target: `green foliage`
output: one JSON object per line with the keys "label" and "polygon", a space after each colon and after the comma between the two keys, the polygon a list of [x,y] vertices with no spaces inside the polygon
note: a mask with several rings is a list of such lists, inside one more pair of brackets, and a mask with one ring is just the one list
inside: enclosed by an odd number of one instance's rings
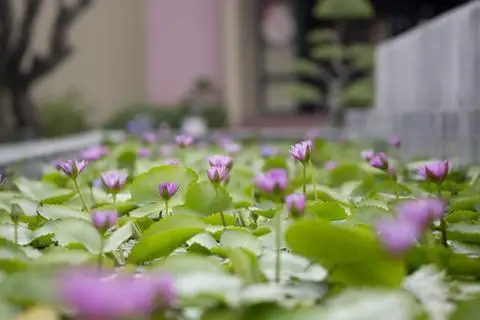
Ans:
{"label": "green foliage", "polygon": [[319,0],[315,6],[314,10],[314,14],[317,18],[333,20],[366,19],[372,18],[374,15],[374,11],[372,6],[369,0]]}
{"label": "green foliage", "polygon": [[[98,267],[99,260],[104,271],[129,274],[172,274],[178,301],[173,311],[166,314],[167,318],[178,319],[177,313],[196,308],[202,315],[201,319],[334,319],[383,319],[414,320],[431,318],[452,319],[476,319],[478,311],[480,260],[480,200],[476,174],[462,174],[470,170],[452,170],[440,187],[442,196],[448,201],[444,222],[448,243],[443,246],[440,221],[432,221],[418,239],[405,252],[396,253],[388,249],[376,228],[378,221],[396,217],[397,206],[406,200],[438,196],[439,189],[418,180],[414,173],[415,168],[427,162],[404,162],[409,175],[403,175],[403,166],[387,148],[376,146],[387,151],[401,176],[391,176],[368,165],[359,155],[362,146],[351,143],[336,144],[320,138],[315,141],[312,156],[312,168],[307,170],[305,213],[293,218],[285,204],[285,196],[294,192],[303,193],[303,177],[300,164],[291,162],[287,155],[290,144],[278,143],[279,155],[266,159],[261,157],[258,146],[245,147],[235,158],[229,181],[215,188],[206,176],[207,157],[219,151],[214,147],[203,149],[191,147],[178,154],[185,158],[178,166],[159,165],[165,160],[158,155],[139,161],[134,151],[143,144],[133,138],[127,142],[109,145],[110,151],[105,158],[89,164],[77,180],[88,210],[83,208],[74,184],[68,178],[48,170],[38,181],[18,176],[0,190],[0,318],[25,317],[33,312],[40,312],[38,319],[50,319],[41,312],[49,312],[67,319],[73,319],[57,292],[58,278],[67,267]],[[290,177],[285,194],[264,194],[255,187],[254,178],[257,172],[284,167]],[[117,194],[116,201],[100,187],[94,185],[90,191],[88,180],[98,178],[99,173],[114,168],[127,168],[129,172],[128,185]],[[119,221],[103,234],[92,225],[90,210],[116,208],[120,214]],[[168,203],[169,211],[165,211],[166,204],[159,194],[158,183],[175,182],[182,186]],[[324,168],[324,163],[331,160],[339,162],[335,169]],[[121,297],[124,292],[115,292],[109,298]],[[93,296],[97,288],[93,286],[89,290]]]}
{"label": "green foliage", "polygon": [[[323,83],[326,87],[327,92],[321,92],[320,87],[305,83],[296,84],[292,93],[292,97],[295,101],[303,103],[318,103],[323,96],[339,95],[340,106],[327,106],[331,108],[346,107],[371,106],[373,101],[373,83],[370,78],[371,71],[373,67],[373,46],[365,43],[346,43],[344,38],[348,20],[372,18],[374,14],[372,6],[368,0],[318,0],[314,10],[315,18],[335,21],[332,28],[314,30],[307,35],[307,40],[312,46],[309,55],[311,60],[301,59],[295,65],[296,72],[300,75]],[[339,92],[329,91],[331,82],[339,80],[343,78]]]}
{"label": "green foliage", "polygon": [[374,93],[373,90],[373,80],[370,78],[366,79],[362,79],[354,82],[345,88],[340,97],[343,105],[347,107],[368,107],[372,106]]}
{"label": "green foliage", "polygon": [[40,134],[45,137],[54,137],[77,133],[88,130],[90,126],[87,119],[87,116],[91,110],[91,106],[87,105],[77,93],[70,92],[62,96],[48,99],[42,102],[40,106]]}

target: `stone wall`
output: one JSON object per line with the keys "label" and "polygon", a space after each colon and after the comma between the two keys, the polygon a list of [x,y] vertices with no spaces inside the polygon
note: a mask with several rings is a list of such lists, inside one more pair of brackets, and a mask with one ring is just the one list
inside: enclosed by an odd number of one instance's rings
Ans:
{"label": "stone wall", "polygon": [[464,163],[478,161],[480,128],[477,124],[480,120],[480,1],[475,1],[445,14],[402,35],[380,44],[376,50],[376,82],[377,92],[375,108],[363,117],[363,127],[351,131],[360,136],[386,137],[391,134],[399,134],[404,142],[406,156],[421,154],[442,158],[446,157],[455,158]]}

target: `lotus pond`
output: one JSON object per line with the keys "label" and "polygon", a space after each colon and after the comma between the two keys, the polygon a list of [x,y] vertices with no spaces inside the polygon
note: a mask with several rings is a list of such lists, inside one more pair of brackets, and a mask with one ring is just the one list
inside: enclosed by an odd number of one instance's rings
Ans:
{"label": "lotus pond", "polygon": [[140,136],[130,136],[121,144],[109,143],[80,152],[76,159],[61,159],[45,165],[40,180],[28,179],[13,171],[0,177],[0,319],[76,319],[89,320],[112,319],[170,319],[355,320],[478,319],[480,312],[480,170],[474,166],[458,166],[453,158],[411,162],[401,158],[401,141],[393,138],[385,150],[369,150],[352,141],[331,141],[318,137],[299,142],[269,144],[239,143],[225,138],[197,143],[187,135],[177,136],[171,144],[154,134]]}

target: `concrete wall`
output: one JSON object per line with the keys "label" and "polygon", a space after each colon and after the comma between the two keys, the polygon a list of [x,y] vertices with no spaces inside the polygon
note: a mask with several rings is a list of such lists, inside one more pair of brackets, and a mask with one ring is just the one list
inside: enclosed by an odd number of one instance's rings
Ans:
{"label": "concrete wall", "polygon": [[376,75],[377,95],[375,108],[361,119],[356,119],[362,126],[357,126],[354,133],[363,136],[384,138],[391,134],[397,134],[402,137],[405,155],[410,156],[420,154],[444,158],[455,158],[462,162],[480,162],[480,89],[480,9],[480,1],[475,1],[443,15],[400,36],[387,41],[378,46],[376,53]]}
{"label": "concrete wall", "polygon": [[148,0],[148,97],[150,101],[162,104],[173,104],[178,102],[199,76],[207,76],[218,86],[222,85],[223,76],[221,43],[222,37],[221,23],[222,9],[222,0]]}
{"label": "concrete wall", "polygon": [[[147,63],[146,57],[147,31],[146,23],[147,19],[147,0],[94,0],[92,7],[79,19],[72,29],[71,40],[76,49],[75,54],[52,74],[45,78],[36,89],[36,94],[39,98],[43,98],[64,93],[70,89],[77,90],[94,108],[90,114],[93,122],[99,122],[116,109],[120,108],[126,104],[137,101],[145,101],[147,97],[146,73]],[[45,50],[52,20],[55,14],[55,5],[56,1],[48,0],[44,4],[36,29],[35,50]]]}
{"label": "concrete wall", "polygon": [[377,107],[382,110],[423,110],[469,108],[478,105],[480,93],[477,88],[479,79],[477,50],[478,43],[480,2],[473,3],[459,8],[433,20],[415,29],[378,46],[376,53]]}

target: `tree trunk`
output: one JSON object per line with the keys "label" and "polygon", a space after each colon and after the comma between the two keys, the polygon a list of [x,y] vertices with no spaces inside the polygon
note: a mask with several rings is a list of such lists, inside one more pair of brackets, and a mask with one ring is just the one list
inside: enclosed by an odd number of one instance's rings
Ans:
{"label": "tree trunk", "polygon": [[344,124],[344,110],[341,104],[340,96],[342,89],[342,82],[337,79],[328,84],[327,97],[327,101],[329,109],[330,118],[330,122],[333,127],[342,127]]}
{"label": "tree trunk", "polygon": [[13,111],[15,118],[15,124],[16,130],[22,139],[31,139],[35,137],[38,133],[39,125],[37,111],[32,99],[30,89],[26,86],[20,85],[12,86],[9,88]]}

